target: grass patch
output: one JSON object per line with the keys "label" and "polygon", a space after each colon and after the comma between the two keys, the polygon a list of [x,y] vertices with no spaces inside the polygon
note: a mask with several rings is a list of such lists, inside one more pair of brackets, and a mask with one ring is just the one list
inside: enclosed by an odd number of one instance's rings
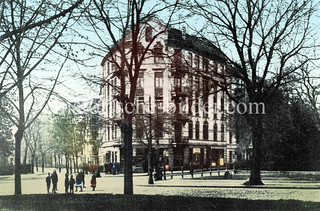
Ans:
{"label": "grass patch", "polygon": [[230,210],[320,210],[320,203],[312,202],[307,202],[292,200],[249,200],[241,199],[219,198],[192,197],[174,196],[146,195],[122,195],[100,194],[77,194],[71,195],[59,194],[55,195],[47,194],[39,194],[35,195],[7,196],[0,196],[0,209],[11,210],[84,210],[149,210]]}

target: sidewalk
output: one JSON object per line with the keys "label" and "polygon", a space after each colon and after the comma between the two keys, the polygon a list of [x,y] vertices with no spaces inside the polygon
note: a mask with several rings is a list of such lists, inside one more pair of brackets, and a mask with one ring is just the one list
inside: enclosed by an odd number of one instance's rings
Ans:
{"label": "sidewalk", "polygon": [[[320,181],[308,180],[300,180],[277,176],[278,174],[268,172],[262,174],[262,178],[265,185],[246,186],[242,184],[248,180],[250,174],[246,171],[241,171],[230,179],[224,179],[222,170],[219,177],[217,171],[212,172],[211,178],[209,171],[204,172],[202,178],[200,172],[196,172],[193,179],[190,174],[185,171],[183,179],[180,172],[173,172],[173,179],[171,179],[171,174],[167,173],[167,180],[154,181],[154,184],[148,184],[148,177],[147,173],[137,173],[133,175],[134,188],[134,194],[153,195],[203,197],[226,198],[231,198],[257,200],[270,200],[291,199],[296,200],[320,202]],[[85,180],[86,188],[83,189],[83,192],[75,192],[75,194],[123,194],[124,186],[123,188],[124,180],[123,174],[114,175],[101,173],[101,178],[97,178],[97,186],[94,192],[90,187],[91,174],[85,175]],[[22,175],[22,194],[47,194],[45,180],[48,170],[43,173],[39,173]],[[14,195],[14,175],[9,176],[0,176],[0,195]],[[59,179],[58,184],[58,194],[64,194],[64,169],[58,175]]]}

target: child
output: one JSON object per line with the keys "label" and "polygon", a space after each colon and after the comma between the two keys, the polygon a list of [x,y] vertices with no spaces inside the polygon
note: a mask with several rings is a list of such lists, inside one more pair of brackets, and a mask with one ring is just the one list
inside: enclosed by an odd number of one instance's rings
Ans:
{"label": "child", "polygon": [[50,190],[51,181],[51,177],[49,172],[48,175],[46,178],[47,189],[47,193],[50,193],[49,188]]}
{"label": "child", "polygon": [[81,190],[80,191],[80,192],[84,191],[82,189],[82,181],[80,177],[79,178],[79,174],[77,174],[76,179],[76,183],[75,188],[76,186],[76,193],[79,186]]}
{"label": "child", "polygon": [[74,191],[74,187],[75,181],[73,177],[73,175],[71,175],[69,183],[70,187],[70,193],[72,193],[73,195]]}
{"label": "child", "polygon": [[91,187],[93,188],[92,191],[95,191],[96,185],[96,177],[95,172],[92,176],[91,181]]}
{"label": "child", "polygon": [[66,195],[68,192],[69,184],[69,180],[67,172],[65,175],[65,191]]}

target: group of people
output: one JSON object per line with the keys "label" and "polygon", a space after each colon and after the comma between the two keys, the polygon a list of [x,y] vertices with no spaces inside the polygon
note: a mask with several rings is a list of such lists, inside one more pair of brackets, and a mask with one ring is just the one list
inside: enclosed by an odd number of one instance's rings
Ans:
{"label": "group of people", "polygon": [[[71,193],[73,194],[74,192],[74,187],[75,185],[76,189],[77,192],[79,187],[81,193],[85,187],[85,175],[83,171],[82,171],[77,174],[76,179],[73,178],[73,175],[70,176],[70,180],[67,172],[65,175],[65,183],[64,181],[65,188],[65,192],[66,194],[70,192]],[[56,172],[56,170],[54,170],[52,174],[48,173],[48,175],[46,178],[47,189],[47,193],[50,193],[50,189],[51,183],[52,181],[52,193],[56,193],[57,191],[58,176]],[[93,173],[91,180],[91,186],[93,189],[91,190],[95,191],[96,185],[96,173]]]}
{"label": "group of people", "polygon": [[51,180],[52,182],[52,193],[56,193],[57,190],[58,176],[56,172],[56,171],[55,169],[51,175],[50,174],[49,172],[48,175],[46,178],[47,189],[47,193],[50,193]]}

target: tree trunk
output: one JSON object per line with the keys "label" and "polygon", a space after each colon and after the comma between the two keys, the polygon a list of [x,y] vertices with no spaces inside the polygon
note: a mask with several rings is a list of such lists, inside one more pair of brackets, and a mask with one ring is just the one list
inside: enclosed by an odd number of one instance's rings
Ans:
{"label": "tree trunk", "polygon": [[57,158],[55,153],[54,155],[54,162],[55,162],[54,167],[56,170],[57,166]]}
{"label": "tree trunk", "polygon": [[251,171],[249,183],[251,185],[263,185],[263,183],[261,180],[261,175],[260,171],[261,169],[262,151],[261,146],[263,133],[262,120],[262,116],[263,115],[259,114],[257,115],[253,115],[251,116],[252,130],[252,140],[253,150],[251,166]]}
{"label": "tree trunk", "polygon": [[36,156],[36,170],[38,173],[38,156]]}
{"label": "tree trunk", "polygon": [[74,172],[79,172],[78,163],[78,152],[76,152],[74,159]]}
{"label": "tree trunk", "polygon": [[42,173],[44,173],[44,167],[45,159],[45,155],[43,152],[41,156],[42,162],[41,166],[42,164]]}
{"label": "tree trunk", "polygon": [[65,156],[66,164],[66,172],[69,176],[70,175],[69,172],[69,160],[67,156]]}
{"label": "tree trunk", "polygon": [[34,156],[35,158],[34,154],[32,154],[31,159],[31,172],[33,175],[34,171],[34,158],[35,160]]}
{"label": "tree trunk", "polygon": [[121,128],[123,135],[124,139],[123,142],[124,159],[124,194],[131,195],[133,195],[133,177],[132,179],[133,173],[132,167],[133,163],[132,161],[133,157],[132,138],[133,133],[132,124],[132,118],[129,114],[128,116],[130,116],[126,118],[126,122],[122,123]]}
{"label": "tree trunk", "polygon": [[71,175],[73,171],[72,170],[72,159],[70,155],[69,162],[70,173]]}
{"label": "tree trunk", "polygon": [[26,139],[25,142],[25,148],[24,152],[23,165],[26,165],[27,158],[28,148],[28,144]]}
{"label": "tree trunk", "polygon": [[23,129],[18,129],[18,130],[15,134],[15,171],[14,169],[15,175],[15,195],[20,195],[22,194],[21,187],[21,150],[21,143],[23,135]]}
{"label": "tree trunk", "polygon": [[74,155],[72,156],[73,162],[74,172],[77,172],[78,173],[76,166],[76,159]]}

